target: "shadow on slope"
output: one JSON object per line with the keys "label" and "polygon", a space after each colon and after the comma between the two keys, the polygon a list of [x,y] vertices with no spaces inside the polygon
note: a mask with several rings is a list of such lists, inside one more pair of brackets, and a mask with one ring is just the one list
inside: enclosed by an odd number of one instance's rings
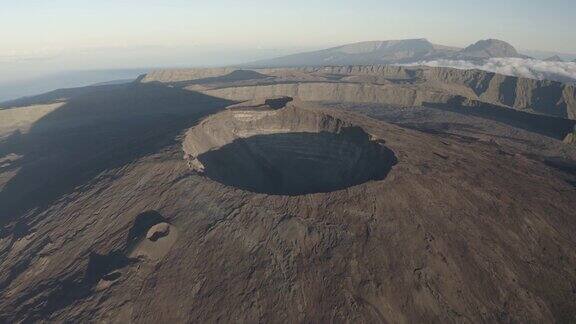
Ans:
{"label": "shadow on slope", "polygon": [[170,84],[174,86],[183,88],[192,85],[199,85],[212,84],[227,83],[244,81],[268,79],[273,78],[267,75],[251,70],[235,70],[228,74],[220,76],[214,77],[209,77],[195,80],[176,82]]}
{"label": "shadow on slope", "polygon": [[14,153],[23,157],[8,167],[19,172],[4,186],[0,194],[0,237],[6,236],[10,231],[22,236],[27,233],[28,223],[21,217],[27,212],[37,207],[37,213],[105,170],[119,167],[141,157],[158,151],[174,143],[176,136],[203,117],[226,107],[233,102],[198,93],[168,87],[158,84],[135,84],[89,88],[82,90],[80,95],[72,97],[65,105],[39,120],[27,134],[16,133],[0,143],[0,156]]}
{"label": "shadow on slope", "polygon": [[[65,101],[71,98],[97,91],[103,91],[116,89],[120,86],[117,84],[103,84],[101,85],[97,85],[82,87],[59,89],[41,94],[40,95],[28,96],[12,100],[0,103],[0,108],[9,109],[41,104],[47,104]],[[121,85],[128,87],[129,83],[122,83]]]}
{"label": "shadow on slope", "polygon": [[566,135],[573,131],[576,121],[557,117],[533,114],[480,102],[476,102],[477,105],[473,107],[462,105],[463,98],[457,97],[447,103],[436,103],[426,102],[422,104],[427,107],[449,111],[461,114],[474,116],[503,123],[510,126],[560,140],[564,139]]}

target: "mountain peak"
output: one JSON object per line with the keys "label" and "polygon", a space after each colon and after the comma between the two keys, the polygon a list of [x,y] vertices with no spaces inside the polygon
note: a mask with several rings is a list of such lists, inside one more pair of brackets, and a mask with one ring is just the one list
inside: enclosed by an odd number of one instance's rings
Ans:
{"label": "mountain peak", "polygon": [[259,61],[246,65],[252,67],[283,67],[306,66],[345,65],[359,65],[382,64],[407,63],[429,59],[432,59],[455,53],[458,49],[434,44],[424,38],[417,38],[415,39],[376,41],[364,41],[316,51],[295,54],[268,60]]}
{"label": "mountain peak", "polygon": [[485,40],[481,40],[467,47],[461,51],[462,54],[469,57],[478,58],[484,58],[507,57],[522,57],[512,45],[504,41],[496,39],[487,39]]}
{"label": "mountain peak", "polygon": [[519,54],[513,46],[503,41],[495,39],[482,40],[464,49],[434,44],[424,38],[416,38],[414,39],[358,42],[316,51],[294,54],[282,57],[254,62],[245,66],[252,67],[284,67],[307,66],[352,65],[397,64],[413,63],[430,60],[445,59],[452,59],[475,60],[500,57],[511,57],[526,58],[526,56]]}

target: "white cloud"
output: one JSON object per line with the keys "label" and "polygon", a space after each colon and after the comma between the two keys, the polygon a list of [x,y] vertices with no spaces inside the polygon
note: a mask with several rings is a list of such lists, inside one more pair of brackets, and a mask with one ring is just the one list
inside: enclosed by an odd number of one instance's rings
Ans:
{"label": "white cloud", "polygon": [[544,79],[565,82],[576,82],[576,63],[568,62],[551,62],[533,59],[511,58],[492,58],[487,60],[479,62],[460,60],[443,60],[426,61],[410,64],[410,66],[423,65],[437,67],[448,67],[460,69],[477,69],[507,75],[523,77],[544,80]]}

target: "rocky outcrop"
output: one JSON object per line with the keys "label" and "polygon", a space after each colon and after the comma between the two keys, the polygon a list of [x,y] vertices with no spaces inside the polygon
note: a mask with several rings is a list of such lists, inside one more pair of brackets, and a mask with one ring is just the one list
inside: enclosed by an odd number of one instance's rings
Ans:
{"label": "rocky outcrop", "polygon": [[170,230],[170,225],[167,223],[159,223],[150,228],[148,232],[147,233],[146,238],[151,241],[156,241],[160,238],[165,236],[169,234]]}

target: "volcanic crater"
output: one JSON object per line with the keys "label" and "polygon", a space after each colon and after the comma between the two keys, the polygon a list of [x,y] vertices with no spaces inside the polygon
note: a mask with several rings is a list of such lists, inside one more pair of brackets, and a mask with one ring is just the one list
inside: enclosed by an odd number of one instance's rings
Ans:
{"label": "volcanic crater", "polygon": [[271,99],[262,104],[243,104],[232,107],[205,120],[195,127],[188,131],[184,143],[185,156],[191,168],[222,184],[253,192],[274,195],[287,195],[292,196],[340,190],[374,180],[383,180],[397,161],[394,152],[384,145],[384,141],[366,132],[363,128],[333,116],[325,111],[316,111],[288,98]]}

